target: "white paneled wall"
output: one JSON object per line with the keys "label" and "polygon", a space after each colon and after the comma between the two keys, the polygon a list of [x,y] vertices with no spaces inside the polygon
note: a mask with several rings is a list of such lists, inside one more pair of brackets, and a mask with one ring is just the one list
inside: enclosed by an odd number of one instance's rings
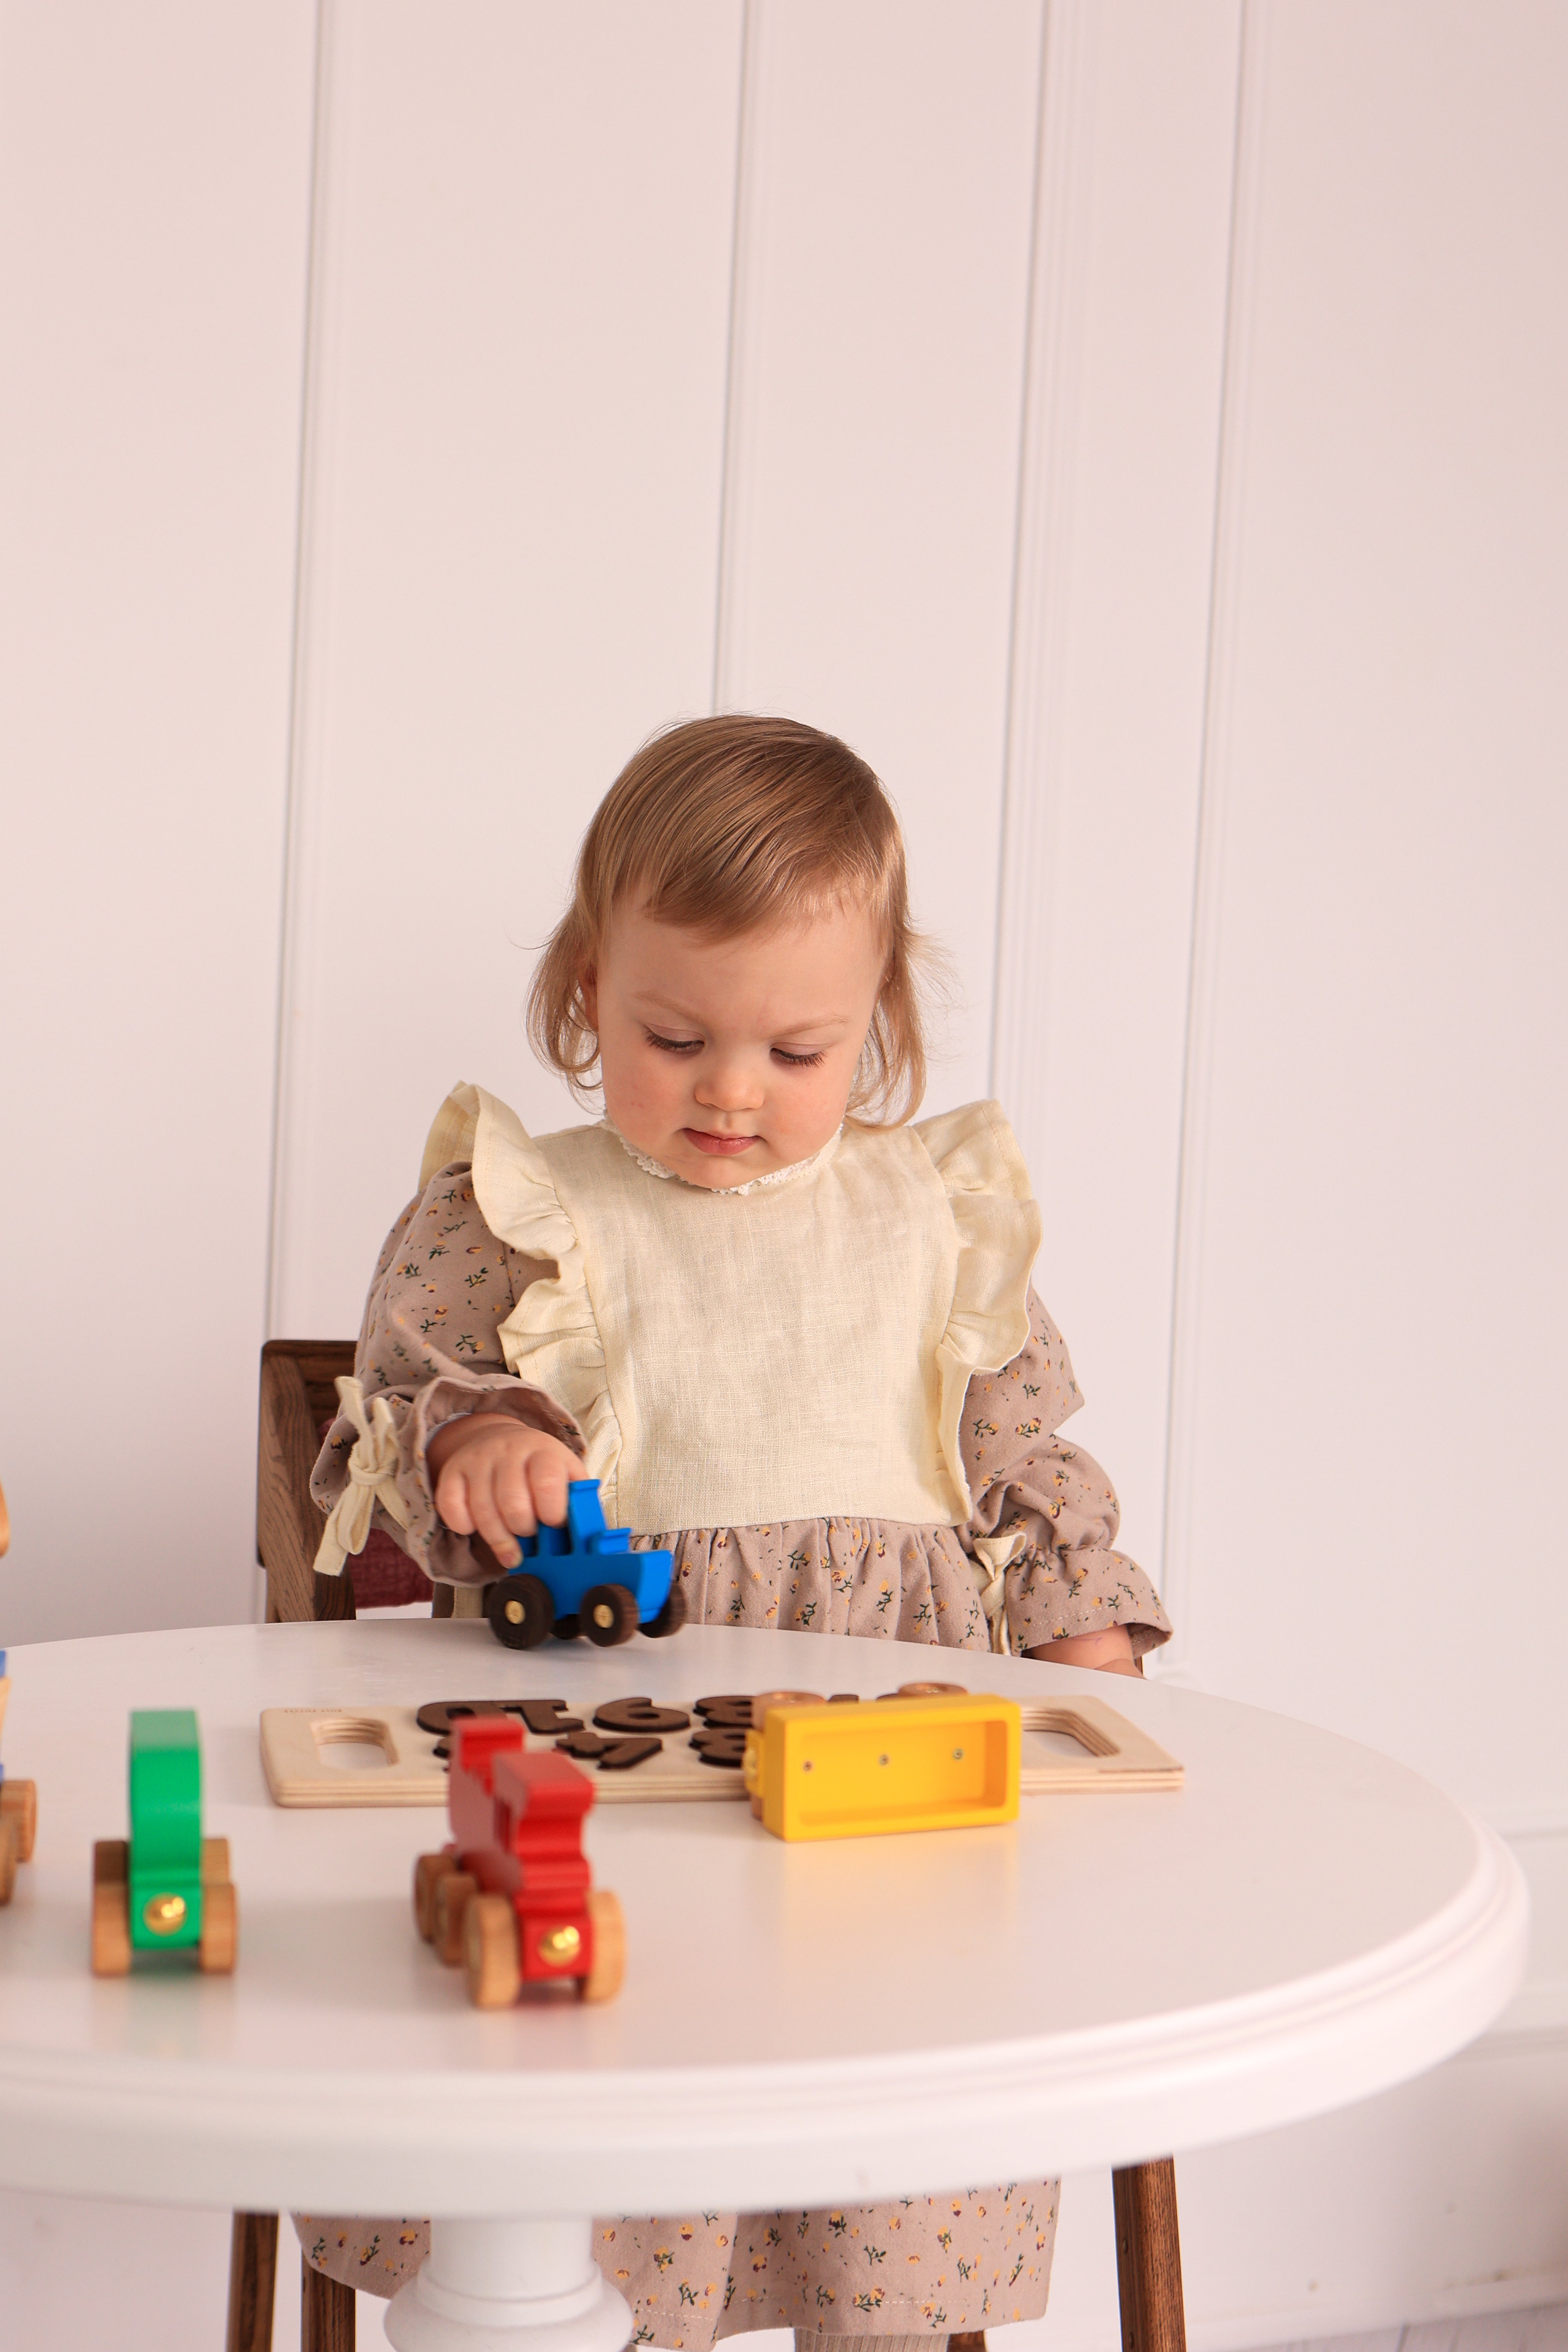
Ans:
{"label": "white paneled wall", "polygon": [[561,911],[573,853],[589,814],[626,756],[656,726],[710,708],[713,675],[742,43],[740,13],[726,0],[521,6],[516,0],[330,0],[326,5],[306,445],[302,576],[272,1311],[277,1330],[353,1332],[380,1238],[414,1185],[426,1125],[453,1080],[478,1078],[546,1129],[574,1117],[560,1086],[532,1065],[521,1022],[534,953]]}
{"label": "white paneled wall", "polygon": [[1010,1109],[1033,1171],[1045,1217],[1040,1286],[1068,1338],[1088,1405],[1080,1428],[1114,1467],[1131,1545],[1152,1559],[1163,1510],[1193,870],[1198,824],[1241,17],[1239,0],[1133,0],[1108,10],[1090,0],[1059,0],[1049,9],[1026,402],[996,1004],[994,1089]]}
{"label": "white paneled wall", "polygon": [[13,1555],[0,1569],[0,1641],[239,1618],[252,1606],[256,1362],[264,1326],[314,43],[310,0],[215,9],[184,0],[121,9],[65,0],[0,7],[0,1469],[16,1529]]}
{"label": "white paneled wall", "polygon": [[1568,1758],[1557,1726],[1556,1662],[1568,1633],[1561,1475],[1568,1275],[1558,1212],[1568,1136],[1563,888],[1568,865],[1562,656],[1568,642],[1568,152],[1556,131],[1568,83],[1568,17],[1557,9],[1349,5],[1262,11],[1248,50],[1202,872],[1199,878],[1170,1580],[1198,1678],[1373,1738],[1500,1818],[1568,1825]]}
{"label": "white paneled wall", "polygon": [[904,818],[917,916],[940,934],[954,962],[962,997],[934,1074],[932,1108],[987,1092],[1009,638],[1041,35],[1039,0],[995,0],[983,11],[911,0],[891,16],[885,0],[752,0],[750,5],[717,695],[724,707],[790,710],[846,736],[885,776]]}
{"label": "white paneled wall", "polygon": [[[919,908],[958,971],[933,1105],[995,1087],[1016,1116],[1046,1210],[1042,1276],[1090,1399],[1080,1433],[1119,1475],[1128,1546],[1163,1577],[1179,1636],[1157,1670],[1310,1717],[1404,1755],[1518,1835],[1539,1906],[1532,1979],[1506,2026],[1453,2067],[1346,2116],[1183,2161],[1193,2336],[1206,2350],[1568,2293],[1561,2087],[1568,2044],[1568,1792],[1552,1679],[1563,1636],[1563,1360],[1568,568],[1568,17],[1536,0],[258,0],[111,10],[0,5],[0,699],[4,711],[1,1463],[17,1536],[0,1580],[0,1641],[246,1613],[258,1341],[353,1328],[370,1264],[447,1084],[477,1077],[546,1127],[576,1115],[525,1051],[521,1001],[591,807],[647,732],[712,706],[783,708],[845,732],[881,770],[905,814]],[[1070,2184],[1049,2344],[1079,2352],[1110,2339],[1113,2273],[1100,2186]]]}

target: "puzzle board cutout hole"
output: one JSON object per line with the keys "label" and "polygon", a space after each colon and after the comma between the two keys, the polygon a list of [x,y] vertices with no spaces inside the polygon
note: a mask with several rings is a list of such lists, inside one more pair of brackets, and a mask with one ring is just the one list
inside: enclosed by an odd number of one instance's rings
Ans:
{"label": "puzzle board cutout hole", "polygon": [[1073,1716],[1047,1707],[1032,1706],[1025,1709],[1025,1723],[1027,1732],[1051,1753],[1074,1760],[1084,1753],[1103,1758],[1120,1753],[1115,1742],[1080,1716]]}
{"label": "puzzle board cutout hole", "polygon": [[388,1726],[374,1717],[336,1715],[321,1717],[312,1722],[311,1730],[318,1756],[323,1765],[338,1771],[360,1772],[383,1770],[398,1761]]}

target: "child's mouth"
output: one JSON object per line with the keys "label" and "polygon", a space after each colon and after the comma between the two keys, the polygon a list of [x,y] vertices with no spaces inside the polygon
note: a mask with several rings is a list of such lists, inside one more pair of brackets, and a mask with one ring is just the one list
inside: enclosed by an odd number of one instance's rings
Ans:
{"label": "child's mouth", "polygon": [[754,1135],[732,1135],[718,1134],[688,1127],[682,1130],[687,1139],[700,1150],[711,1155],[727,1156],[743,1151],[759,1139]]}

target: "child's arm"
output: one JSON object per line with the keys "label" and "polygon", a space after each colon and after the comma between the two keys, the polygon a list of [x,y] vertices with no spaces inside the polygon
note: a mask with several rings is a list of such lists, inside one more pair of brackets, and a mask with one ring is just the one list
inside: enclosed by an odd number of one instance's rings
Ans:
{"label": "child's arm", "polygon": [[1170,1625],[1152,1581],[1134,1562],[1114,1549],[1120,1512],[1110,1482],[1094,1459],[1055,1433],[1083,1402],[1061,1337],[1031,1290],[1029,1339],[1017,1357],[999,1373],[977,1375],[970,1383],[961,1435],[973,1511],[962,1539],[994,1571],[986,1609],[1005,1608],[1011,1647],[1028,1655],[1122,1673],[1138,1672],[1142,1653],[1169,1638]]}
{"label": "child's arm", "polygon": [[[509,1486],[505,1500],[528,1533],[538,1516],[563,1515],[565,1480],[578,1470],[584,1444],[574,1421],[546,1394],[508,1372],[498,1331],[529,1282],[552,1270],[505,1247],[484,1223],[466,1165],[442,1170],[400,1216],[381,1253],[356,1351],[356,1370],[367,1400],[386,1399],[398,1444],[397,1489],[409,1518],[402,1529],[377,1506],[376,1519],[431,1576],[456,1583],[494,1576],[495,1563],[476,1555],[468,1538],[486,1535],[489,1501],[471,1495],[480,1432],[500,1429],[521,1453],[528,1507],[521,1509]],[[329,1432],[311,1479],[312,1492],[322,1511],[329,1511],[345,1486],[356,1430],[342,1414]],[[517,1551],[502,1524],[498,1556]]]}
{"label": "child's arm", "polygon": [[1118,1624],[1103,1631],[1083,1633],[1029,1647],[1024,1654],[1031,1658],[1138,1676],[1142,1676],[1142,1656],[1134,1653],[1131,1636],[1126,1626]]}

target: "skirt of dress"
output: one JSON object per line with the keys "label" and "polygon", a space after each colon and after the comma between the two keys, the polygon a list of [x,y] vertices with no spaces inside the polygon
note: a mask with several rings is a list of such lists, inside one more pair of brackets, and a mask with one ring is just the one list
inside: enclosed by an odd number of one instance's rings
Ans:
{"label": "skirt of dress", "polygon": [[[595,2221],[593,2240],[599,2268],[633,2307],[633,2341],[673,2352],[708,2352],[720,2337],[787,2326],[807,2334],[940,2336],[1040,2316],[1046,2308],[1058,2205],[1058,2184],[1053,2180],[900,2200],[885,2205],[738,2216],[710,2213],[672,2220],[634,2217]],[[428,2222],[413,2217],[345,2218],[294,2215],[305,2259],[320,2272],[362,2290],[389,2297],[416,2273],[430,2244]]]}

